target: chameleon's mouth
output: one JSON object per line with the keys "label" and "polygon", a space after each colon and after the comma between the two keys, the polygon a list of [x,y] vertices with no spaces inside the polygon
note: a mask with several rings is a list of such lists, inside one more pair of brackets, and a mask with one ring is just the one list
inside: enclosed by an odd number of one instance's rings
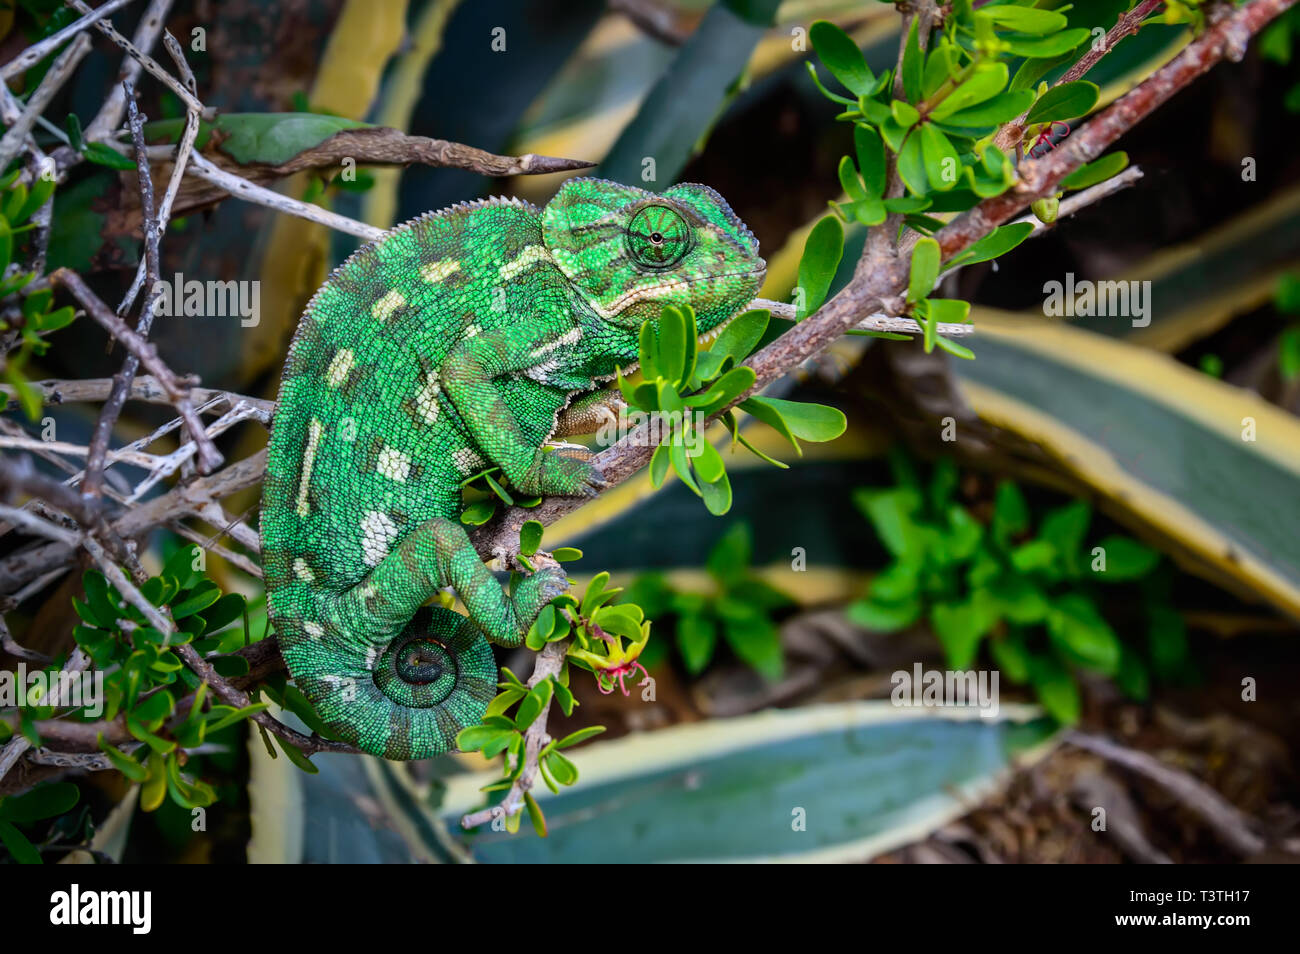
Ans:
{"label": "chameleon's mouth", "polygon": [[678,279],[658,285],[634,289],[625,293],[610,304],[603,306],[597,301],[589,302],[601,317],[611,321],[631,306],[648,300],[652,300],[674,290],[686,288],[699,282],[751,277],[758,279],[760,284],[766,273],[766,263],[762,262],[759,266],[741,271],[731,272],[688,279]]}

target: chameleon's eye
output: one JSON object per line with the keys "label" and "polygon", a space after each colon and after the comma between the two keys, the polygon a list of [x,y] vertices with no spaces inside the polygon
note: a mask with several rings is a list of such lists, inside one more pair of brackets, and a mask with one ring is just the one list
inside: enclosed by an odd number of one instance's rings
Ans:
{"label": "chameleon's eye", "polygon": [[652,205],[642,209],[631,220],[627,232],[629,253],[637,264],[649,269],[664,269],[676,265],[690,248],[691,233],[686,221],[677,211],[666,206]]}

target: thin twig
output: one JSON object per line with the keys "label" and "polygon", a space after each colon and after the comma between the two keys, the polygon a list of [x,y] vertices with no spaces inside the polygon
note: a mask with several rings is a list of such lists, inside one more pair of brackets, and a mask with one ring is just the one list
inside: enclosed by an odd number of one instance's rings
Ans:
{"label": "thin twig", "polygon": [[1267,842],[1254,832],[1243,814],[1212,788],[1192,776],[1163,764],[1147,753],[1121,746],[1105,738],[1072,730],[1066,736],[1067,741],[1125,767],[1156,783],[1177,797],[1180,802],[1204,820],[1225,844],[1242,856],[1254,856],[1264,851]]}
{"label": "thin twig", "polygon": [[28,47],[12,60],[0,67],[0,79],[6,80],[25,71],[35,65],[55,50],[59,49],[70,38],[86,30],[96,21],[116,11],[134,0],[109,0],[104,4],[50,36]]}
{"label": "thin twig", "polygon": [[328,210],[281,195],[222,169],[197,153],[192,158],[190,169],[193,174],[220,187],[235,197],[303,218],[342,232],[363,238],[368,242],[377,242],[387,233],[383,230]]}
{"label": "thin twig", "polygon": [[[174,201],[182,185],[185,171],[200,128],[200,115],[198,110],[190,109],[187,114],[185,127],[173,161],[173,166],[168,185],[153,221],[159,242],[168,226]],[[164,31],[163,40],[165,47],[175,63],[187,88],[197,95],[196,81],[179,44],[170,32]],[[135,299],[146,280],[148,268],[148,257],[142,257],[138,265],[134,279],[117,310],[119,315],[125,315],[134,303]],[[141,141],[136,139],[133,129],[133,143],[135,147],[137,166],[141,161],[138,155],[143,147]],[[141,227],[147,229],[150,223],[146,216]],[[151,308],[147,303],[145,312],[150,312]]]}
{"label": "thin twig", "polygon": [[[0,752],[0,780],[4,777],[16,762],[31,745],[25,735],[16,734]],[[72,654],[61,671],[65,673],[79,673],[89,665],[90,658],[78,648]],[[64,682],[60,679],[46,700],[42,700],[42,705],[58,707],[62,702],[59,692]]]}
{"label": "thin twig", "polygon": [[125,324],[121,317],[113,313],[90,289],[78,274],[66,268],[60,268],[50,275],[51,284],[68,289],[91,317],[125,345],[153,375],[161,385],[198,444],[200,465],[205,473],[212,473],[220,464],[223,458],[207,437],[194,409],[189,393],[189,385],[181,381],[159,357],[154,346]]}
{"label": "thin twig", "polygon": [[[1053,86],[1079,80],[1103,57],[1113,49],[1124,38],[1137,33],[1146,17],[1164,5],[1164,0],[1141,0],[1132,10],[1120,13],[1116,25],[1109,30],[1100,43],[1092,45],[1086,53],[1067,70]],[[992,143],[1004,152],[1009,152],[1020,145],[1025,131],[1025,121],[1028,115],[1028,111],[999,128]]]}
{"label": "thin twig", "polygon": [[[142,68],[168,87],[189,108],[203,112],[205,108],[187,88],[150,57],[147,52],[158,38],[171,5],[170,0],[154,0],[143,14],[133,42],[117,31],[108,20],[97,20],[93,26],[127,53],[129,58],[123,65],[120,81],[134,85]],[[108,136],[120,124],[125,106],[125,95],[115,89],[84,134],[89,142]],[[85,15],[93,12],[82,0],[64,0],[67,4]]]}
{"label": "thin twig", "polygon": [[[85,474],[81,484],[81,493],[90,508],[98,510],[108,448],[113,430],[141,361],[135,354],[129,352],[115,378],[112,391],[101,409],[89,446]],[[137,332],[142,339],[147,339],[153,322],[154,310],[151,306],[156,299],[159,276],[159,233],[158,220],[154,214],[154,195],[151,175],[147,158],[137,157],[137,171],[143,220],[144,253],[141,264],[152,283],[138,321]],[[137,151],[144,148],[143,115],[139,112],[133,87],[128,80],[123,83],[127,102],[129,123]],[[119,308],[119,316],[125,312]]]}
{"label": "thin twig", "polygon": [[[494,806],[463,816],[460,823],[464,829],[471,829],[499,817],[504,818],[514,815],[524,804],[524,795],[534,786],[540,763],[539,754],[551,740],[547,727],[550,706],[548,703],[529,726],[524,735],[524,766],[503,800]],[[547,644],[536,656],[533,672],[526,685],[531,689],[551,676],[558,676],[563,667],[571,638]]]}
{"label": "thin twig", "polygon": [[88,37],[82,34],[58,57],[28,101],[21,114],[0,139],[0,168],[6,167],[17,156],[37,117],[47,108],[54,97],[70,77],[82,59],[90,50],[92,45]]}
{"label": "thin twig", "polygon": [[[211,687],[215,695],[227,704],[239,709],[251,705],[250,697],[216,672],[212,665],[189,644],[181,644],[173,648],[190,669]],[[259,711],[250,718],[269,732],[299,748],[307,756],[321,751],[354,754],[363,754],[361,750],[346,743],[324,739],[317,735],[307,736],[278,721],[264,711]]]}

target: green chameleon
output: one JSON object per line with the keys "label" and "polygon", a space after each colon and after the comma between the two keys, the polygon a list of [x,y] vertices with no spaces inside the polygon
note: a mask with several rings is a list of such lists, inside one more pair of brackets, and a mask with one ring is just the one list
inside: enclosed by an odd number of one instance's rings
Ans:
{"label": "green chameleon", "polygon": [[[766,273],[755,238],[716,191],[698,184],[680,184],[659,195],[595,178],[569,180],[543,210],[518,200],[491,198],[420,216],[358,251],[334,271],[308,304],[289,349],[269,449],[260,525],[269,614],[291,675],[325,722],[343,739],[369,752],[395,759],[421,758],[450,750],[460,729],[478,723],[497,688],[491,646],[518,647],[539,610],[568,586],[558,567],[541,568],[507,592],[477,555],[459,518],[464,480],[496,464],[522,495],[594,494],[605,483],[588,459],[545,446],[560,435],[589,432],[609,391],[594,389],[637,363],[639,328],[667,305],[692,305],[702,333],[716,329],[751,301]],[[425,605],[447,587],[455,591],[469,616]]]}

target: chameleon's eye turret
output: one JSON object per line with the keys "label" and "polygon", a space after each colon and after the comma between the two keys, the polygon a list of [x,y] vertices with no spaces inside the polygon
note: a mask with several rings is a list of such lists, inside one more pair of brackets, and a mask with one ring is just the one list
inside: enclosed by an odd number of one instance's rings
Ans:
{"label": "chameleon's eye turret", "polygon": [[683,217],[676,211],[664,205],[651,205],[642,209],[634,215],[629,224],[627,234],[628,251],[632,259],[642,267],[655,270],[670,268],[678,263],[690,249],[692,233]]}

